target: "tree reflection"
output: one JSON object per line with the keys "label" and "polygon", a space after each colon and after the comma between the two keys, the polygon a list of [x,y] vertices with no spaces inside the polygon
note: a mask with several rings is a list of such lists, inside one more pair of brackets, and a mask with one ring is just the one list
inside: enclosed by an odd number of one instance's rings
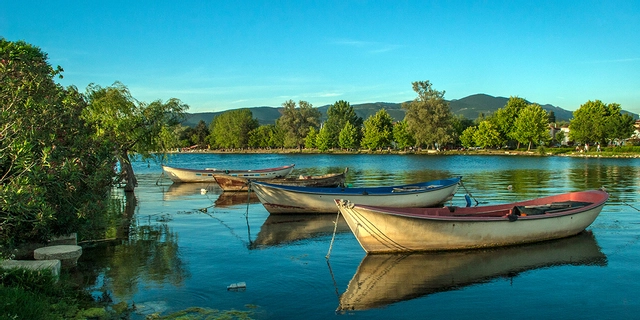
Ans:
{"label": "tree reflection", "polygon": [[110,293],[120,300],[129,300],[137,292],[140,285],[162,285],[166,283],[179,287],[189,275],[183,262],[180,258],[178,243],[178,234],[170,229],[162,217],[132,224],[137,201],[133,195],[128,192],[123,215],[125,222],[117,228],[116,240],[85,247],[77,271],[82,274],[84,284],[104,296]]}

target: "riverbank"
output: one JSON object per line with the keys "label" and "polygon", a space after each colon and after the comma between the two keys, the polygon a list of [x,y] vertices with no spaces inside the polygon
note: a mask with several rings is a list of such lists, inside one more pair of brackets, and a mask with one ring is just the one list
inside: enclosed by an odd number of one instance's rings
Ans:
{"label": "riverbank", "polygon": [[244,148],[238,149],[201,149],[186,151],[177,151],[172,153],[203,153],[226,154],[367,154],[426,155],[488,155],[527,156],[535,157],[546,156],[582,157],[605,158],[640,158],[640,147],[630,147],[626,148],[614,147],[609,148],[604,148],[601,152],[595,151],[587,152],[581,151],[577,151],[572,148],[547,148],[531,150],[484,149],[444,150],[423,149],[411,150],[396,150],[392,149],[378,150],[343,150],[333,149],[322,152],[316,149],[279,148],[265,149]]}

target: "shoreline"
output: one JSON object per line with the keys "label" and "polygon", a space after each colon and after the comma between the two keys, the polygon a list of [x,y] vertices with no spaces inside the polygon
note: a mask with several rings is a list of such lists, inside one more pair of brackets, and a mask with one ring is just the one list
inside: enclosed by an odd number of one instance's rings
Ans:
{"label": "shoreline", "polygon": [[339,155],[357,155],[361,154],[380,155],[420,155],[431,156],[436,155],[440,156],[445,155],[475,155],[479,156],[486,155],[520,156],[539,157],[549,156],[572,157],[595,158],[640,158],[640,153],[624,152],[610,152],[606,151],[600,152],[595,151],[589,152],[578,152],[574,151],[557,153],[549,152],[542,154],[538,151],[498,150],[446,150],[442,151],[430,150],[404,151],[392,150],[378,150],[374,151],[366,150],[351,151],[341,150],[331,150],[323,152],[317,150],[301,149],[285,149],[279,148],[277,149],[219,149],[213,150],[209,149],[205,150],[171,151],[165,153],[179,153],[183,154],[194,153],[229,154],[312,154]]}

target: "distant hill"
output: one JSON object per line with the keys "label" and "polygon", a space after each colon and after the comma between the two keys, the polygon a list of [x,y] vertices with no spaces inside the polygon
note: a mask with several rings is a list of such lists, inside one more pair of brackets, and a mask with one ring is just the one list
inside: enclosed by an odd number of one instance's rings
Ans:
{"label": "distant hill", "polygon": [[[509,99],[504,97],[495,97],[485,94],[474,94],[461,99],[456,99],[449,101],[452,113],[456,115],[461,115],[469,119],[476,119],[479,115],[483,114],[487,116],[493,113],[500,108],[504,107]],[[393,119],[399,121],[404,119],[405,112],[401,107],[402,103],[398,103],[377,102],[375,103],[352,104],[356,114],[366,120],[369,116],[374,114],[381,109],[385,109]],[[274,107],[263,106],[247,108],[252,111],[253,117],[257,119],[261,125],[268,124],[275,124],[275,122],[281,115],[281,107]],[[194,127],[202,120],[209,125],[213,118],[223,112],[207,112],[205,113],[193,113],[187,115],[187,120],[182,124]],[[549,104],[545,104],[540,106],[547,111],[553,111],[558,122],[563,121],[569,121],[573,116],[573,112]],[[318,109],[322,114],[322,121],[326,120],[329,105],[318,107]],[[632,115],[637,120],[639,115],[623,111]]]}

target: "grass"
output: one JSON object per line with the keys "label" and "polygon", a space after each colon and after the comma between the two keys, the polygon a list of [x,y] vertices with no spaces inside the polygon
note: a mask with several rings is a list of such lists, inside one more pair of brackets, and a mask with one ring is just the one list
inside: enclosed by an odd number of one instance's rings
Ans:
{"label": "grass", "polygon": [[97,302],[86,292],[75,287],[69,282],[63,279],[59,279],[48,270],[37,271],[19,268],[15,269],[0,269],[0,320],[9,319],[105,319],[115,319],[120,317],[112,312],[107,312],[106,308]]}

